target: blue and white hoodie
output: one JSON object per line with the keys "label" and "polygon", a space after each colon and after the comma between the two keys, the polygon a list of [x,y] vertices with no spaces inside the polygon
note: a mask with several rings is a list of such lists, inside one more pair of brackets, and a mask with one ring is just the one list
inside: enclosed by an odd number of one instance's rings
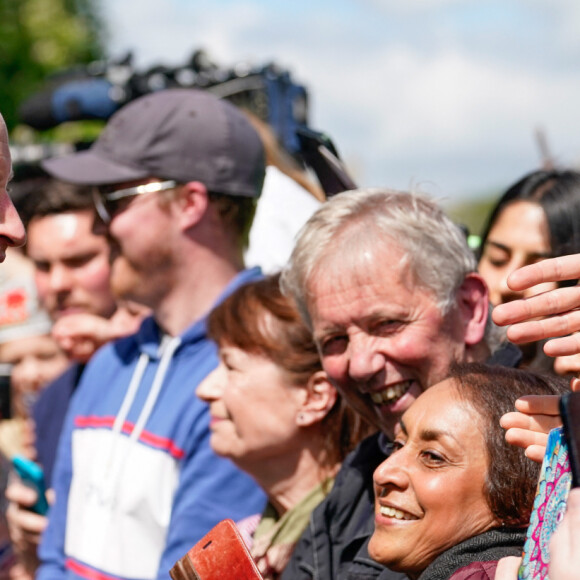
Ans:
{"label": "blue and white hoodie", "polygon": [[[137,334],[104,346],[90,361],[72,400],[62,432],[53,478],[56,501],[49,514],[49,523],[40,548],[41,565],[36,580],[88,579],[92,580],[127,579],[145,580],[169,578],[168,570],[204,535],[223,518],[239,519],[261,511],[265,503],[265,496],[254,481],[228,460],[214,455],[209,444],[209,407],[194,395],[196,387],[218,363],[216,347],[206,336],[205,319],[199,320],[178,337],[162,337],[155,321],[150,318],[145,320]],[[241,272],[227,288],[221,299],[244,283],[260,277],[259,268]]]}

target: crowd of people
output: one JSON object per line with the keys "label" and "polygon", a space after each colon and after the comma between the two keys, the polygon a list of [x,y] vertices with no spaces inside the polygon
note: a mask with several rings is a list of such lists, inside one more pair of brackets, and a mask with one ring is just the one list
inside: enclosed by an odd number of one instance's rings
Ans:
{"label": "crowd of people", "polygon": [[[5,490],[0,519],[0,575],[9,580],[168,580],[171,567],[221,520],[234,519],[262,578],[269,580],[398,580],[516,580],[550,429],[561,425],[558,403],[562,394],[580,389],[580,289],[580,173],[571,170],[533,171],[508,188],[489,216],[478,253],[469,248],[465,233],[426,195],[381,187],[346,191],[325,200],[320,186],[281,149],[266,126],[235,106],[199,89],[167,89],[136,99],[116,112],[89,150],[43,160],[43,173],[16,209],[8,192],[13,175],[6,126],[0,121],[0,252],[9,256],[0,286],[4,322],[0,326],[0,362],[12,364],[12,417],[0,421],[1,483]],[[580,549],[580,496],[572,489],[567,512],[550,543],[550,579],[572,579]],[[50,506],[47,515],[33,511],[38,492],[7,472],[13,454],[25,455],[43,468]],[[25,380],[17,365],[34,367],[34,378]],[[7,275],[11,259],[23,264],[14,278]],[[51,366],[37,343],[52,347]],[[10,343],[17,341],[22,355],[10,358]],[[2,428],[17,419],[17,431]]]}

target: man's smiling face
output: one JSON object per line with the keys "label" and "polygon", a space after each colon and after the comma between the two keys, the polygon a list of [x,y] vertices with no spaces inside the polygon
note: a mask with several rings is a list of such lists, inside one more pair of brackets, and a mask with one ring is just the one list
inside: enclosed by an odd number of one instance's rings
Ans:
{"label": "man's smiling face", "polygon": [[323,262],[309,285],[310,302],[309,307],[315,339],[318,345],[324,369],[351,406],[391,437],[397,420],[424,390],[445,378],[452,362],[461,360],[465,357],[464,321],[458,308],[453,308],[446,315],[442,314],[434,294],[415,283],[404,264],[404,252],[394,242],[381,244],[350,269],[333,258]]}

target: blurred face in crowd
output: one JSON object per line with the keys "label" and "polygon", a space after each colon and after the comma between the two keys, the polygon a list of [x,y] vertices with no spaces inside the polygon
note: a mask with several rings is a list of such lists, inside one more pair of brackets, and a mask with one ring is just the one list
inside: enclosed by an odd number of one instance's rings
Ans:
{"label": "blurred face in crowd", "polygon": [[514,271],[524,266],[538,262],[551,256],[550,237],[546,218],[542,208],[538,203],[527,201],[516,201],[506,205],[491,228],[484,246],[478,269],[489,287],[491,303],[495,306],[513,300],[538,294],[556,287],[556,283],[547,283],[535,286],[522,292],[514,292],[507,285],[507,277]]}
{"label": "blurred face in crowd", "polygon": [[29,416],[30,409],[37,397],[39,391],[48,383],[64,372],[69,362],[67,357],[50,335],[41,335],[21,338],[9,341],[0,345],[0,361],[12,365],[10,384],[12,391],[14,412],[22,417]]}
{"label": "blurred face in crowd", "polygon": [[403,416],[395,434],[394,451],[374,472],[375,503],[375,530],[368,545],[371,557],[392,569],[406,573],[412,578],[417,578],[436,557],[453,546],[497,525],[486,500],[484,492],[488,466],[487,451],[480,417],[470,404],[459,398],[451,380],[445,380],[422,394]]}
{"label": "blurred face in crowd", "polygon": [[230,458],[240,466],[256,464],[296,449],[295,437],[299,430],[296,419],[305,389],[291,384],[286,372],[266,356],[248,352],[234,346],[223,346],[220,350],[220,364],[197,389],[197,396],[209,403],[211,419],[211,446],[216,453]]}
{"label": "blurred face in crowd", "polygon": [[26,236],[23,225],[9,196],[7,191],[9,182],[12,177],[12,170],[11,157],[9,148],[7,128],[1,114],[0,116],[0,262],[4,260],[7,247],[14,246],[21,246],[25,242]]}
{"label": "blurred face in crowd", "polygon": [[106,236],[93,234],[94,210],[86,209],[33,218],[29,225],[27,251],[35,266],[35,278],[40,300],[53,320],[57,320],[66,315],[76,313],[89,313],[109,318],[115,310],[115,300],[110,288],[110,278],[109,251]]}
{"label": "blurred face in crowd", "polygon": [[487,300],[484,289],[483,296],[465,294],[463,288],[458,291],[458,303],[470,304],[470,308],[454,307],[446,315],[442,314],[433,293],[417,285],[407,268],[403,265],[404,253],[394,242],[385,242],[357,257],[357,263],[350,266],[340,251],[330,255],[320,264],[309,285],[310,300],[308,307],[324,370],[351,406],[384,432],[392,436],[396,422],[424,390],[445,377],[452,362],[464,359],[473,301]]}

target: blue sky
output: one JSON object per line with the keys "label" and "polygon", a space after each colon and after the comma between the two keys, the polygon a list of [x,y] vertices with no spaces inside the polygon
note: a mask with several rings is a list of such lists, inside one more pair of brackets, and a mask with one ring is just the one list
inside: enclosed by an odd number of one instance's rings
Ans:
{"label": "blue sky", "polygon": [[273,61],[290,70],[294,78],[309,87],[311,101],[310,118],[312,126],[330,133],[361,186],[419,187],[448,203],[500,190],[539,165],[539,154],[533,133],[538,126],[545,130],[553,156],[559,164],[580,166],[580,3],[575,0],[402,0],[295,0],[289,3],[272,0],[102,0],[103,12],[111,31],[110,56],[117,56],[130,49],[141,69],[156,64],[178,65],[185,62],[195,49],[204,48],[215,61],[227,67],[243,60],[258,65]]}

